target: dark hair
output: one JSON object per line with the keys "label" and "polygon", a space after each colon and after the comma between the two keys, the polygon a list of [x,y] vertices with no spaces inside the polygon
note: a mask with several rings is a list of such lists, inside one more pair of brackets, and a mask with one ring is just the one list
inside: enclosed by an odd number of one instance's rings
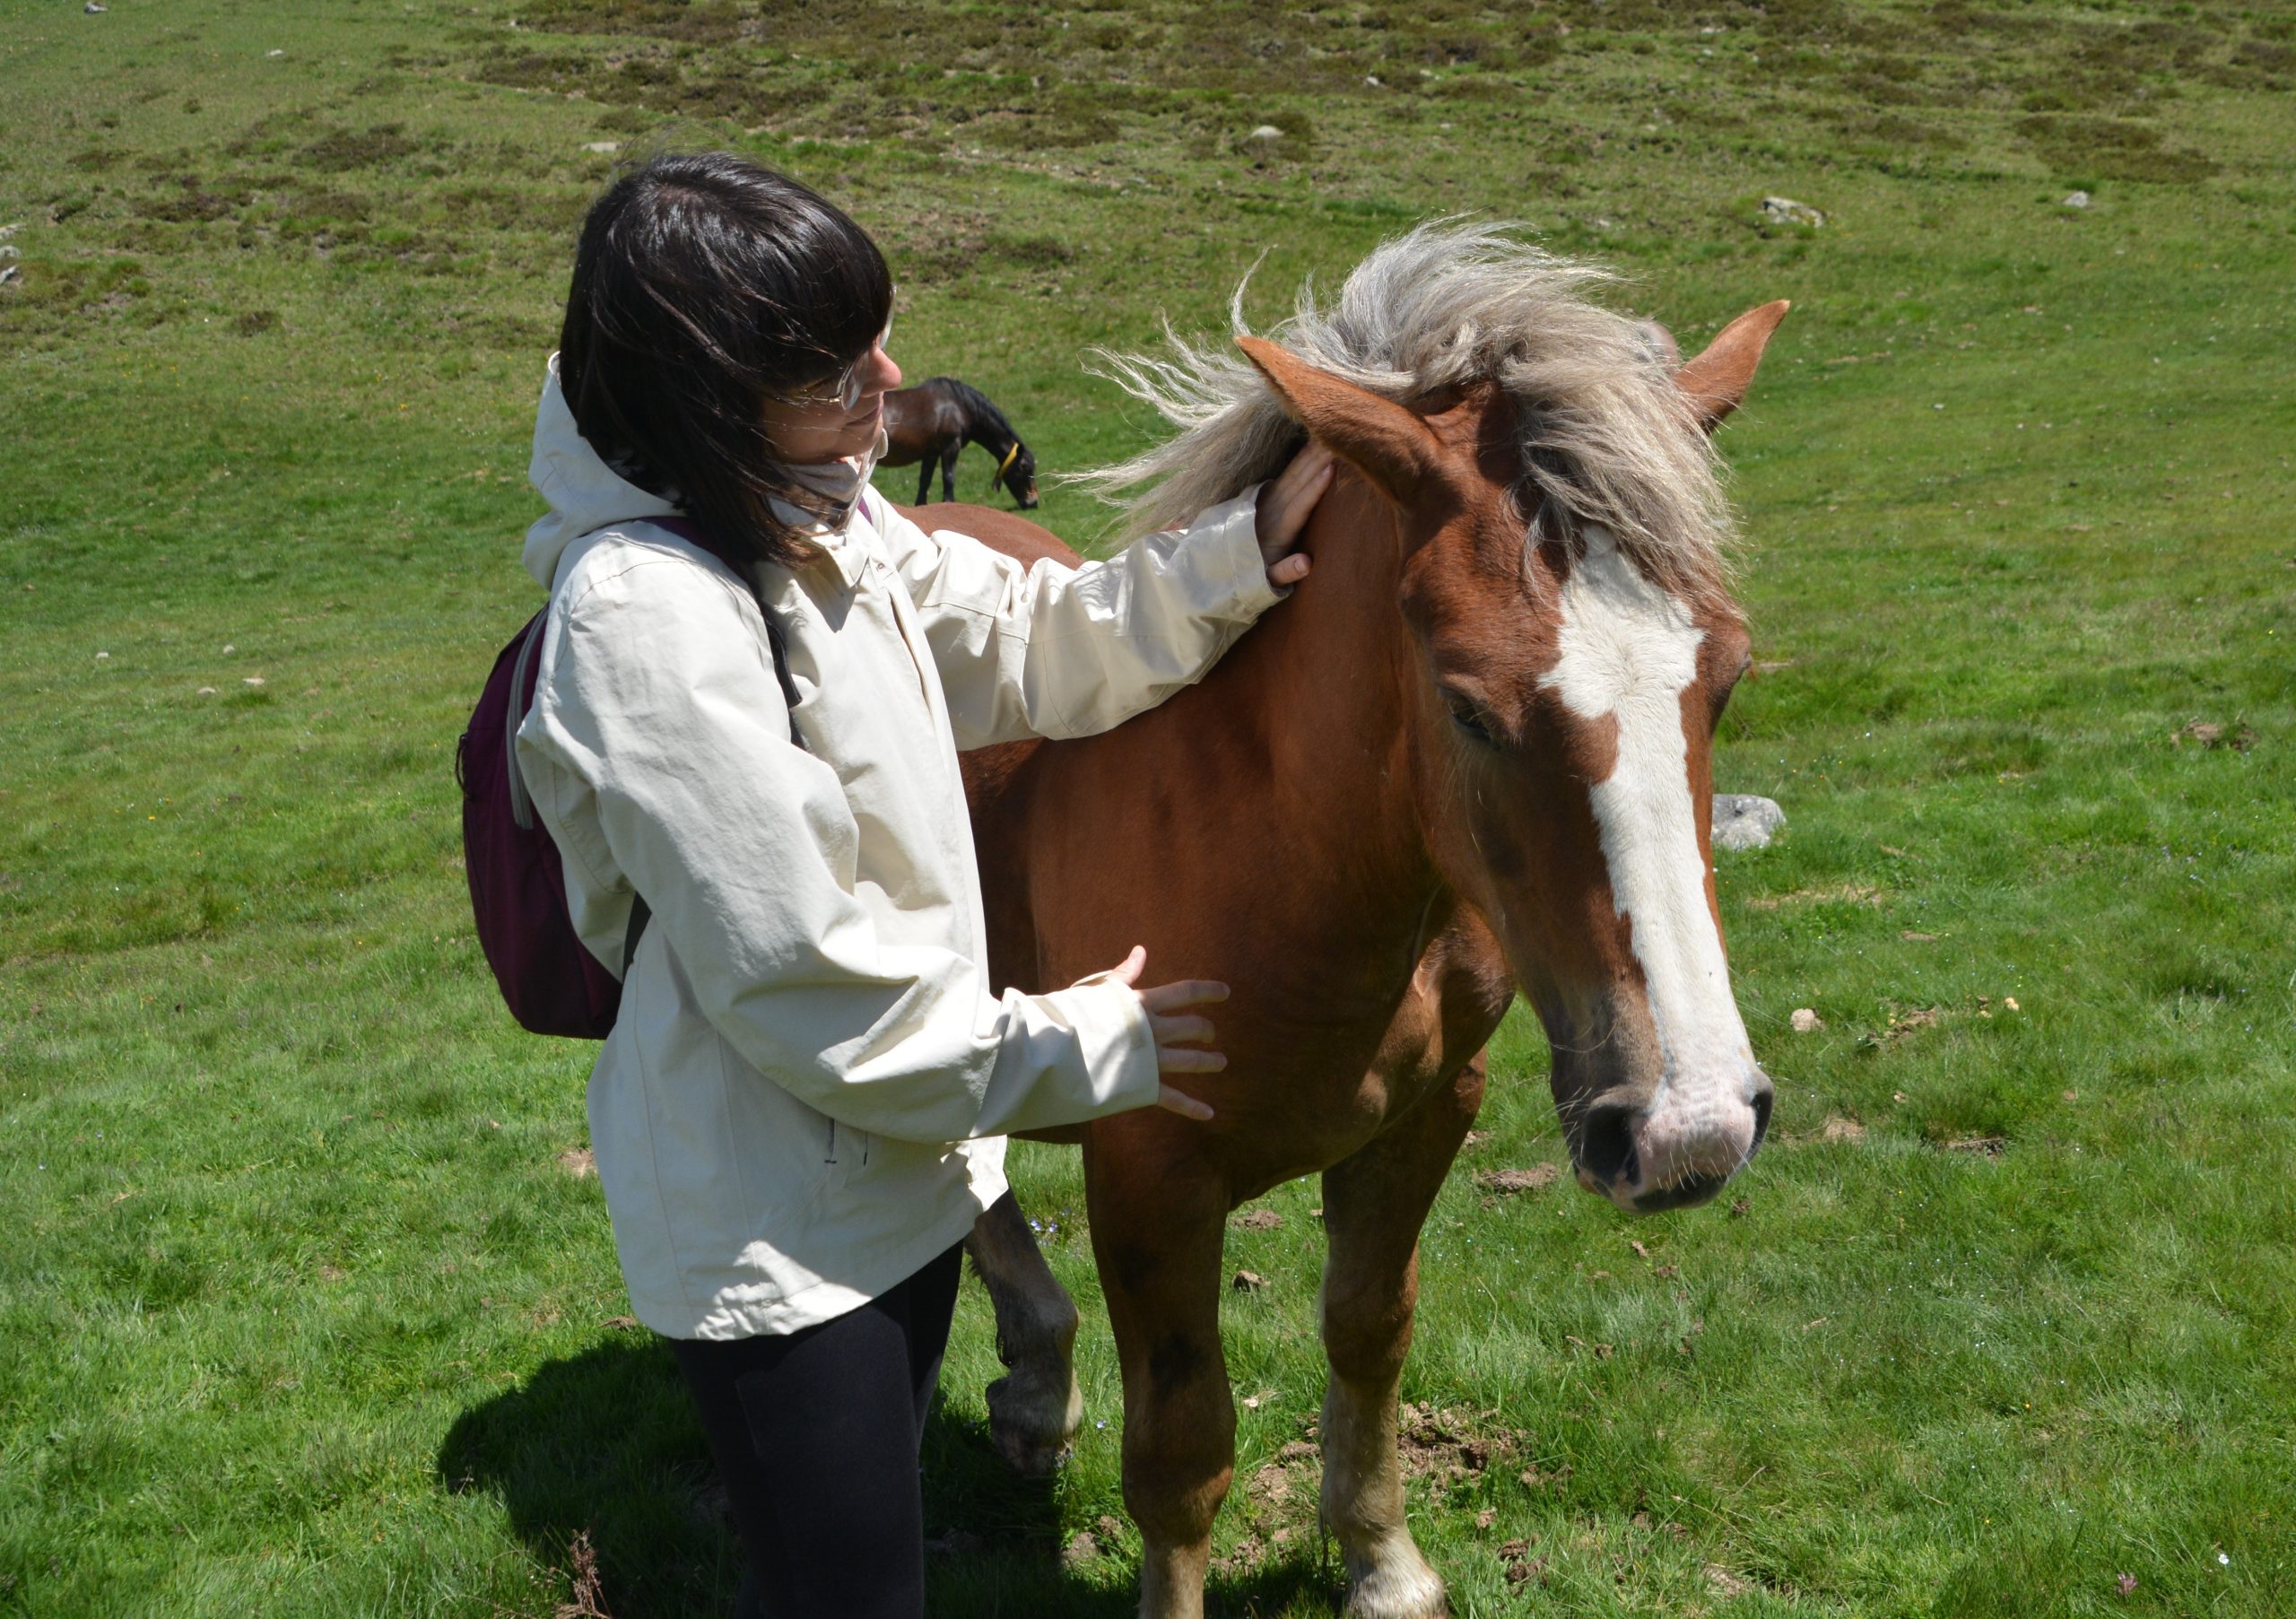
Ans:
{"label": "dark hair", "polygon": [[819,385],[865,355],[891,313],[892,282],[880,250],[849,217],[801,183],[729,153],[661,154],[616,179],[590,209],[580,235],[560,343],[560,383],[581,436],[623,478],[681,506],[725,545],[784,564],[811,556],[812,544],[773,515],[772,498],[826,517],[822,497],[796,483],[773,456],[761,416],[764,399]]}

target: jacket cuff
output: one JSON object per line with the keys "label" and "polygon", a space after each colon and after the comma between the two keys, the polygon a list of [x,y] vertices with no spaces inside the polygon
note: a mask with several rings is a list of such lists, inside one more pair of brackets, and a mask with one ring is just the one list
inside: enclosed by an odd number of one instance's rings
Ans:
{"label": "jacket cuff", "polygon": [[1104,971],[1047,997],[1057,1004],[1075,1032],[1092,1101],[1092,1118],[1155,1104],[1161,1083],[1152,1030],[1145,1008],[1135,989]]}
{"label": "jacket cuff", "polygon": [[1263,484],[1256,483],[1231,500],[1204,509],[1187,527],[1189,546],[1203,546],[1217,559],[1228,603],[1216,615],[1250,622],[1291,593],[1291,588],[1271,586],[1257,535],[1257,500]]}

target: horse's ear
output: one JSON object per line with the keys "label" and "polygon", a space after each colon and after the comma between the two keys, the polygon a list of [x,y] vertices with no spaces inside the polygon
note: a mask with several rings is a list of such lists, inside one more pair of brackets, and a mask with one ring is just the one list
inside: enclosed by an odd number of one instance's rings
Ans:
{"label": "horse's ear", "polygon": [[1748,311],[1728,324],[1699,355],[1682,366],[1675,375],[1676,386],[1689,401],[1701,426],[1710,432],[1744,401],[1768,342],[1791,307],[1789,301],[1781,299]]}
{"label": "horse's ear", "polygon": [[1263,375],[1290,415],[1318,440],[1355,466],[1398,503],[1408,504],[1423,484],[1439,473],[1442,461],[1440,442],[1421,418],[1404,407],[1311,365],[1279,345],[1261,338],[1242,335],[1236,340],[1247,357]]}

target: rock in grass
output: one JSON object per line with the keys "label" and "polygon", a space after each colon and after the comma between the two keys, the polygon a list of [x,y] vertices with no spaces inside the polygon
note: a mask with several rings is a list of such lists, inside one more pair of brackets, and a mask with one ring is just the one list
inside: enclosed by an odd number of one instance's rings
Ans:
{"label": "rock in grass", "polygon": [[1824,223],[1825,216],[1822,212],[1808,205],[1787,197],[1772,196],[1761,199],[1761,208],[1765,217],[1773,222],[1803,225],[1816,229]]}
{"label": "rock in grass", "polygon": [[109,8],[98,0],[88,0],[83,8],[85,14],[100,14],[106,13]]}
{"label": "rock in grass", "polygon": [[1718,794],[1713,798],[1713,840],[1717,846],[1735,851],[1767,847],[1785,819],[1781,807],[1773,800],[1753,795]]}
{"label": "rock in grass", "polygon": [[2062,205],[2069,208],[2084,209],[2091,205],[2092,199],[2090,194],[2084,190],[2074,190],[2066,196],[2063,200]]}
{"label": "rock in grass", "polygon": [[1789,1021],[1791,1028],[1797,1033],[1805,1033],[1822,1030],[1824,1026],[1822,1021],[1813,1008],[1796,1008],[1791,1013]]}
{"label": "rock in grass", "polygon": [[1262,125],[1251,130],[1248,138],[1253,141],[1274,141],[1282,138],[1283,131],[1276,126],[1270,125]]}

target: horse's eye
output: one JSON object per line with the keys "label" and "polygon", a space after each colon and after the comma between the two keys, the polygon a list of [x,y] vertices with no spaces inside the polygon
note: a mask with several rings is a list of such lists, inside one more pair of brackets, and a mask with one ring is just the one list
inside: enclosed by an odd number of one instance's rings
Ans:
{"label": "horse's eye", "polygon": [[1461,693],[1446,690],[1444,698],[1449,717],[1455,726],[1473,741],[1486,745],[1492,745],[1494,739],[1489,718],[1479,707]]}

